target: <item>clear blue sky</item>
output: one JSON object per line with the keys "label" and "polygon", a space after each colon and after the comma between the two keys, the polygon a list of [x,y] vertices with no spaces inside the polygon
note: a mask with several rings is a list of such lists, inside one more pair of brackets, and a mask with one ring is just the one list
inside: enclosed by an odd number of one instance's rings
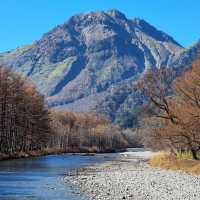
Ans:
{"label": "clear blue sky", "polygon": [[172,36],[181,44],[186,47],[190,45],[200,38],[200,0],[1,0],[0,5],[0,52],[12,49],[25,44],[29,44],[41,37],[43,33],[47,32],[56,25],[61,24],[71,16],[78,13],[99,10],[117,9],[125,13],[128,18],[132,18],[137,17],[142,18],[158,28],[166,32]]}

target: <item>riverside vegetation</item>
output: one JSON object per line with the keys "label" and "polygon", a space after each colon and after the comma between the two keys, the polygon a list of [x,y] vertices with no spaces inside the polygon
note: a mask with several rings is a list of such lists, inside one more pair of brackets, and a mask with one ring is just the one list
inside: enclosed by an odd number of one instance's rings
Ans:
{"label": "riverside vegetation", "polygon": [[62,152],[102,152],[111,151],[115,149],[125,148],[128,143],[122,134],[122,130],[117,125],[113,125],[110,121],[99,117],[93,114],[81,114],[50,109],[46,106],[44,98],[40,94],[35,88],[32,83],[4,66],[0,66],[0,128],[0,159],[4,159],[20,157],[25,157],[31,155],[38,155]]}
{"label": "riverside vegetation", "polygon": [[148,106],[144,106],[146,111],[147,116],[143,116],[143,136],[143,142],[145,146],[157,151],[159,150],[171,153],[167,153],[156,155],[149,161],[152,166],[157,166],[172,169],[183,170],[189,172],[199,173],[200,169],[199,157],[200,145],[200,101],[200,61],[198,58],[186,72],[174,79],[177,75],[174,71],[167,69],[163,69],[163,68],[148,72],[139,84],[140,90],[141,88],[149,102]]}
{"label": "riverside vegetation", "polygon": [[[137,141],[132,142],[128,142],[127,133],[123,132],[121,128],[108,120],[91,113],[89,114],[68,112],[57,109],[49,109],[42,95],[38,92],[30,81],[7,68],[3,66],[0,67],[0,94],[1,98],[0,105],[0,159],[4,159],[20,157],[33,156],[45,154],[67,152],[109,152],[118,149],[126,148],[131,143],[138,144],[138,137],[142,138],[141,142],[147,147],[157,151],[161,150],[169,153],[160,154],[153,157],[149,163],[153,166],[158,166],[170,169],[182,169],[189,172],[199,173],[199,166],[200,136],[199,130],[200,108],[200,60],[198,59],[193,64],[191,68],[177,78],[177,72],[165,68],[149,70],[138,84],[139,91],[142,91],[148,103],[142,116],[141,124],[136,135],[132,140],[137,139]],[[193,159],[194,161],[187,161]]]}

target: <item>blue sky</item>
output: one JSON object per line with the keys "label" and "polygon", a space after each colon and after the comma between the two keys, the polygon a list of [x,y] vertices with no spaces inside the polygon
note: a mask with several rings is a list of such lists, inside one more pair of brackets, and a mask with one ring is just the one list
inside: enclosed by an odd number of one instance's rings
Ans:
{"label": "blue sky", "polygon": [[47,32],[56,25],[61,24],[71,16],[78,13],[99,10],[117,9],[125,13],[128,18],[140,17],[144,19],[153,25],[169,34],[183,46],[188,47],[200,38],[200,0],[2,0],[0,3],[0,52],[1,52],[15,48],[25,44],[29,44],[41,37],[43,33]]}

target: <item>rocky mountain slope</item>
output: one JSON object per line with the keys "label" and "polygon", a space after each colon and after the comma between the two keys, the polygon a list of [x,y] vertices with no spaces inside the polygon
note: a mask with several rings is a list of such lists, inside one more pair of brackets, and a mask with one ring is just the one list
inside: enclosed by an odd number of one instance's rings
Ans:
{"label": "rocky mountain slope", "polygon": [[191,58],[196,56],[200,43],[188,50],[186,50],[171,37],[163,32],[157,29],[141,19],[127,19],[125,15],[116,10],[112,10],[105,12],[94,12],[73,16],[65,23],[56,27],[48,33],[44,34],[42,38],[31,45],[0,54],[0,62],[7,65],[32,79],[39,89],[46,97],[50,106],[54,106],[80,112],[97,112],[105,115],[116,121],[120,121],[123,116],[127,116],[136,111],[136,106],[141,102],[141,96],[134,90],[134,84],[147,69],[151,68],[164,66],[169,67],[174,66],[180,69],[180,66],[190,62]]}

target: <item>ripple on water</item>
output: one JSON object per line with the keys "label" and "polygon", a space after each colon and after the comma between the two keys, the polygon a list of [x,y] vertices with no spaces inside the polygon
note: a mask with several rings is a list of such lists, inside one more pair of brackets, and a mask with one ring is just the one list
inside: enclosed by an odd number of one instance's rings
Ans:
{"label": "ripple on water", "polygon": [[85,200],[86,198],[81,195],[78,188],[76,188],[69,183],[65,183],[63,179],[64,175],[72,169],[78,168],[85,165],[89,165],[93,163],[100,162],[106,160],[110,160],[114,158],[117,154],[111,154],[90,156],[86,155],[87,156],[76,155],[65,154],[61,155],[53,155],[40,157],[36,158],[22,159],[6,161],[2,161],[0,164],[0,200],[67,200]]}

